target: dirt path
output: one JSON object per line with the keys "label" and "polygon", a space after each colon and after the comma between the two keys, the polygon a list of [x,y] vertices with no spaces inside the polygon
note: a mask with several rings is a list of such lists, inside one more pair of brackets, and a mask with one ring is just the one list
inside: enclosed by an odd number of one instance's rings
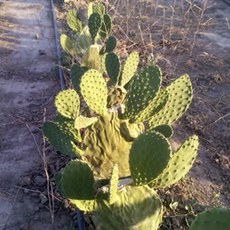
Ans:
{"label": "dirt path", "polygon": [[[45,111],[46,107],[52,104],[52,98],[59,89],[58,75],[55,72],[55,51],[54,34],[52,22],[52,13],[50,9],[50,2],[46,0],[16,0],[8,1],[0,0],[0,229],[14,230],[32,229],[37,230],[64,229],[68,220],[64,212],[58,214],[54,219],[55,224],[51,224],[51,217],[46,194],[42,192],[40,188],[46,188],[46,178],[42,171],[43,165],[41,154],[43,154],[42,149],[42,141],[41,128],[44,117],[49,116]],[[35,183],[35,188],[30,190],[24,188]],[[40,174],[35,172],[36,168],[40,168]],[[26,176],[29,172],[31,176]]]}

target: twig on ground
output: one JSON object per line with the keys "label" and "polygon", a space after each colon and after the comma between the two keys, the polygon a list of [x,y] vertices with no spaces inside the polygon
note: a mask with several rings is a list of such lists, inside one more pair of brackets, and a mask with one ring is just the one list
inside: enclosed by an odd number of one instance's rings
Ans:
{"label": "twig on ground", "polygon": [[[54,197],[52,183],[51,183],[48,171],[48,167],[46,158],[45,147],[45,141],[43,136],[43,144],[42,153],[36,139],[30,128],[28,124],[26,124],[26,126],[28,129],[33,139],[36,146],[38,152],[41,157],[43,164],[43,166],[47,182],[47,192],[49,205],[49,209],[51,217],[52,224],[53,222],[54,224]],[[43,121],[45,120],[46,110],[45,108],[44,110],[43,117]]]}

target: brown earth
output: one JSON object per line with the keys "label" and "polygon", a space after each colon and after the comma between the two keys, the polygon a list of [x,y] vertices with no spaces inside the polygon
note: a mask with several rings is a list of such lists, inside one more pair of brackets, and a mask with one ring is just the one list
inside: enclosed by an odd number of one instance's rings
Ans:
{"label": "brown earth", "polygon": [[55,51],[54,33],[52,21],[52,14],[49,1],[43,0],[15,0],[11,1],[0,1],[0,119],[0,229],[19,230],[29,229],[32,230],[69,229],[73,223],[68,211],[63,207],[63,203],[54,193],[53,197],[52,180],[50,183],[48,172],[52,175],[52,171],[56,171],[62,163],[62,158],[55,158],[56,155],[47,148],[44,143],[41,130],[43,120],[49,118],[54,112],[52,109],[53,97],[59,89],[58,73],[55,69],[56,56]]}

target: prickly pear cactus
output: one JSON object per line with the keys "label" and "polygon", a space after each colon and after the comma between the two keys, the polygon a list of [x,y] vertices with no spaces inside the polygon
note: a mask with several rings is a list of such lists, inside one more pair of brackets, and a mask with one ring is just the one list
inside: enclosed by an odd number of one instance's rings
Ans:
{"label": "prickly pear cactus", "polygon": [[[185,140],[177,150],[173,152],[168,139],[173,134],[173,123],[183,115],[192,99],[192,86],[188,75],[183,75],[166,87],[161,87],[161,70],[157,65],[151,65],[137,70],[139,56],[137,52],[132,52],[125,61],[123,67],[115,53],[111,52],[103,55],[103,62],[100,58],[101,50],[97,44],[90,46],[80,65],[74,64],[71,68],[71,77],[74,88],[60,92],[55,99],[55,104],[58,114],[54,122],[45,122],[43,130],[46,138],[57,150],[74,158],[79,158],[71,161],[62,172],[61,183],[64,194],[71,202],[83,211],[89,211],[93,213],[97,229],[147,229],[152,230],[157,229],[162,217],[162,203],[153,189],[166,187],[175,183],[187,174],[194,162],[197,154],[198,144],[198,136],[192,136]],[[94,41],[100,31],[99,20],[100,14],[93,12],[89,18],[89,31]],[[120,178],[129,178],[130,182],[121,189],[118,185]],[[96,17],[98,22],[94,22]]]}
{"label": "prickly pear cactus", "polygon": [[[163,207],[160,199],[155,191],[146,186],[135,186],[129,185],[120,190],[118,188],[118,166],[114,165],[110,181],[109,189],[105,188],[97,191],[95,190],[96,184],[94,184],[93,172],[90,169],[86,163],[77,160],[69,163],[61,174],[61,188],[65,196],[69,199],[72,204],[85,211],[91,211],[93,214],[94,223],[97,229],[113,230],[118,229],[137,230],[141,229],[150,230],[157,230],[162,219],[163,211]],[[87,181],[88,183],[82,183],[82,181]],[[83,184],[80,187],[79,184]]]}
{"label": "prickly pear cactus", "polygon": [[73,44],[71,40],[67,35],[63,34],[60,36],[60,43],[63,50],[67,53],[73,56],[75,55],[75,51],[73,47]]}
{"label": "prickly pear cactus", "polygon": [[98,13],[94,13],[90,15],[88,22],[89,31],[91,35],[93,42],[94,43],[95,41],[95,37],[96,39],[97,33],[98,33],[101,26],[101,18],[99,14]]}
{"label": "prickly pear cactus", "polygon": [[[97,56],[91,55],[89,50],[91,45],[102,45],[106,42],[103,41],[109,36],[112,26],[112,22],[110,16],[106,12],[104,4],[100,3],[90,3],[88,7],[88,21],[84,22],[79,19],[77,14],[77,10],[69,10],[67,14],[66,19],[68,25],[72,32],[69,36],[62,34],[60,37],[60,43],[63,50],[74,60],[78,60],[83,57],[85,63],[96,62],[99,60]],[[112,46],[114,48],[114,39],[110,40],[106,49],[111,50]],[[94,65],[90,65],[89,68],[94,68]],[[84,23],[87,26],[83,27]],[[87,60],[88,55],[90,60]],[[109,52],[108,50],[104,52]]]}
{"label": "prickly pear cactus", "polygon": [[102,56],[100,54],[101,46],[99,45],[91,45],[86,51],[82,59],[81,67],[86,67],[90,69],[95,69],[99,71],[100,73],[102,70]]}
{"label": "prickly pear cactus", "polygon": [[85,100],[87,104],[93,111],[102,116],[106,114],[107,110],[106,108],[107,104],[107,90],[106,83],[101,74],[96,70],[90,69],[92,70],[87,71],[82,77],[80,85],[81,93]]}
{"label": "prickly pear cactus", "polygon": [[108,14],[104,14],[102,20],[101,26],[100,28],[100,32],[99,32],[101,37],[104,38],[106,38],[109,34],[110,33],[112,24],[110,16]]}
{"label": "prickly pear cactus", "polygon": [[111,52],[106,55],[105,60],[106,70],[109,77],[113,83],[113,84],[117,84],[119,78],[120,70],[120,62],[119,58],[116,54]]}
{"label": "prickly pear cactus", "polygon": [[[61,177],[61,187],[64,194],[64,195],[70,199],[90,200],[95,198],[94,197],[95,190],[94,187],[94,181],[93,174],[90,168],[87,164],[83,162],[78,160],[74,160],[74,161],[69,162],[64,169],[64,170]],[[81,183],[84,182],[87,181],[87,183]]]}
{"label": "prickly pear cactus", "polygon": [[114,204],[110,205],[106,200],[98,200],[98,207],[93,212],[93,219],[97,230],[114,230],[118,229],[129,230],[137,230],[141,229],[146,230],[157,230],[162,219],[163,209],[162,204],[156,192],[150,189],[146,186],[126,186],[123,190],[119,191],[117,200]]}
{"label": "prickly pear cactus", "polygon": [[136,185],[140,185],[147,184],[161,174],[166,167],[170,158],[171,153],[171,149],[170,145],[167,140],[162,134],[153,131],[151,132],[147,132],[139,136],[134,142],[131,148],[129,160],[131,175]]}
{"label": "prickly pear cactus", "polygon": [[146,108],[151,101],[153,99],[160,88],[161,82],[161,76],[160,69],[156,66],[147,66],[137,73],[132,79],[129,83],[127,87],[127,95],[126,95],[124,103],[125,107],[125,111],[122,115],[122,119],[130,119],[135,118],[138,114],[139,113]]}
{"label": "prickly pear cactus", "polygon": [[170,84],[165,90],[167,91],[168,95],[168,99],[164,107],[157,113],[152,116],[149,120],[149,129],[151,129],[156,126],[163,124],[168,124],[170,125],[181,117],[188,108],[191,102],[192,98],[192,87],[191,82],[188,75],[183,75]]}
{"label": "prickly pear cactus", "polygon": [[109,192],[109,203],[110,205],[114,203],[118,200],[118,191],[119,175],[118,166],[119,165],[115,164],[112,170],[111,179],[110,177]]}
{"label": "prickly pear cactus", "polygon": [[122,86],[125,86],[131,79],[134,75],[137,69],[139,61],[139,55],[137,51],[134,51],[128,56],[124,65],[122,75],[120,82],[121,87]]}
{"label": "prickly pear cactus", "polygon": [[77,32],[81,32],[82,30],[82,23],[79,18],[78,18],[75,10],[69,10],[67,13],[67,15],[66,20],[68,25],[73,31]]}
{"label": "prickly pear cactus", "polygon": [[201,212],[195,219],[192,223],[189,229],[190,230],[215,230],[219,229],[224,230],[229,230],[230,228],[230,210],[222,208],[214,208],[209,210]]}
{"label": "prickly pear cactus", "polygon": [[161,188],[169,186],[177,182],[183,177],[185,176],[192,166],[195,160],[197,154],[198,144],[198,137],[194,135],[187,139],[175,152],[171,157],[169,160],[167,165],[162,173],[152,181],[149,185],[152,187],[157,188]]}
{"label": "prickly pear cactus", "polygon": [[113,36],[111,36],[107,39],[105,49],[105,53],[107,53],[112,52],[115,48],[117,44],[116,38]]}

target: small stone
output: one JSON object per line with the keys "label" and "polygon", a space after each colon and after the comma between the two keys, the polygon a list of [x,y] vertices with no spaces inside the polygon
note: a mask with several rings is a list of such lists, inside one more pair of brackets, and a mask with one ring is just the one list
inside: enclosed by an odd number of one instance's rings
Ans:
{"label": "small stone", "polygon": [[40,194],[39,196],[40,200],[40,204],[43,205],[48,201],[48,199],[44,194]]}
{"label": "small stone", "polygon": [[46,51],[44,50],[39,50],[39,55],[45,55],[46,53]]}
{"label": "small stone", "polygon": [[22,191],[26,194],[28,194],[30,192],[29,189],[25,189]]}
{"label": "small stone", "polygon": [[36,215],[32,218],[35,220],[39,220],[39,215]]}
{"label": "small stone", "polygon": [[36,176],[34,179],[35,184],[40,187],[44,187],[42,186],[46,185],[46,179],[41,176]]}
{"label": "small stone", "polygon": [[28,224],[27,223],[23,223],[25,224],[21,224],[19,227],[19,230],[27,230],[28,228]]}
{"label": "small stone", "polygon": [[32,133],[36,133],[40,132],[40,129],[34,126],[35,127],[31,127],[30,129]]}
{"label": "small stone", "polygon": [[27,186],[31,184],[31,181],[30,177],[25,177],[21,179],[23,180],[20,182],[21,187],[22,186]]}

